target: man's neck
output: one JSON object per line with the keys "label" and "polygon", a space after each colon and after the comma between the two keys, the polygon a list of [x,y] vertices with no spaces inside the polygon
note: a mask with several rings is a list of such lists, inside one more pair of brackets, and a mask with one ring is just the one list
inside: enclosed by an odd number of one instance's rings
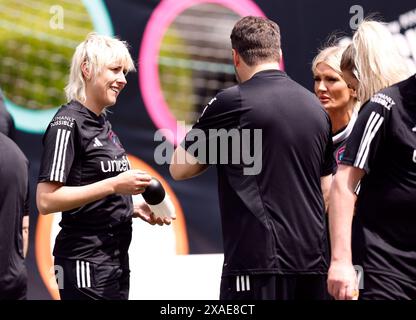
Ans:
{"label": "man's neck", "polygon": [[275,62],[271,63],[263,63],[258,65],[252,66],[247,66],[247,67],[240,75],[241,79],[241,83],[250,79],[257,73],[261,71],[268,70],[280,70],[280,68],[279,63]]}

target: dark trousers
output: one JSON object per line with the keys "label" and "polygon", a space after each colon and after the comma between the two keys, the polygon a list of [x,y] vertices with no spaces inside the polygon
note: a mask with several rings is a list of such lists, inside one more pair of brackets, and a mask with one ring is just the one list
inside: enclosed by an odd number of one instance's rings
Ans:
{"label": "dark trousers", "polygon": [[123,262],[117,265],[96,264],[82,260],[75,260],[65,259],[58,257],[55,258],[55,269],[61,300],[127,300],[129,292],[129,283],[130,273],[128,261],[128,255]]}
{"label": "dark trousers", "polygon": [[395,276],[391,275],[368,272],[364,272],[364,288],[360,292],[359,300],[416,300],[416,281],[411,282]]}
{"label": "dark trousers", "polygon": [[327,275],[290,275],[268,274],[266,275],[250,275],[228,276],[222,277],[221,284],[220,300],[328,300],[329,296],[326,283]]}

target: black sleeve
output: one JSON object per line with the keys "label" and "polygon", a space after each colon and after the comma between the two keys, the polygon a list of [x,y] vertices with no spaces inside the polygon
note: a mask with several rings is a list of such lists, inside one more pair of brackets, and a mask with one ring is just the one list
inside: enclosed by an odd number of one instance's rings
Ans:
{"label": "black sleeve", "polygon": [[50,181],[59,182],[65,184],[73,162],[75,157],[75,148],[77,148],[77,141],[76,137],[77,125],[75,121],[70,122],[70,124],[60,124],[61,122],[57,116],[51,122],[43,138],[43,151],[38,182],[45,182]]}
{"label": "black sleeve", "polygon": [[[200,117],[187,134],[181,145],[191,154],[199,159],[202,163],[207,163],[209,162],[204,162],[209,153],[210,140],[215,139],[221,139],[221,135],[229,135],[228,129],[238,128],[240,116],[242,112],[241,108],[240,95],[237,87],[232,87],[216,95],[205,107]],[[195,151],[199,152],[202,148],[196,148],[195,144],[199,146],[204,146],[205,150],[204,154],[195,154]]]}
{"label": "black sleeve", "polygon": [[350,136],[347,141],[346,147],[342,161],[340,163],[356,167],[364,170],[368,174],[383,143],[387,131],[387,127],[391,114],[391,107],[395,104],[392,98],[382,93],[377,93],[362,107]]}
{"label": "black sleeve", "polygon": [[329,130],[327,138],[327,144],[325,149],[324,162],[321,172],[321,177],[327,176],[333,174],[335,174],[337,166],[337,164],[334,155],[333,148],[332,131],[332,127],[331,122],[328,115],[329,129]]}

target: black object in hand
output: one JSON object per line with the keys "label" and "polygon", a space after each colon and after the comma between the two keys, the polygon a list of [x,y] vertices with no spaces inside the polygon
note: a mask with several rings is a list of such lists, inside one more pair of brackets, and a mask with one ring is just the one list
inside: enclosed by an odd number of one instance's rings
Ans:
{"label": "black object in hand", "polygon": [[157,179],[153,178],[152,178],[149,185],[146,188],[142,195],[147,204],[152,205],[156,205],[161,203],[164,199],[166,194],[164,189],[162,185]]}

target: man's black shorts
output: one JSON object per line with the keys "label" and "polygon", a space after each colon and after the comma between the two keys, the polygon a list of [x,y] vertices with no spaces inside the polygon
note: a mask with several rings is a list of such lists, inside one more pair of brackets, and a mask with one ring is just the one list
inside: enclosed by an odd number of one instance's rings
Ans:
{"label": "man's black shorts", "polygon": [[269,274],[267,275],[253,275],[223,276],[221,281],[220,300],[325,300],[329,299],[326,282],[327,275],[287,275]]}
{"label": "man's black shorts", "polygon": [[364,275],[364,288],[360,292],[360,299],[363,300],[416,300],[416,282],[407,281],[401,278],[390,275],[377,273],[365,272]]}

